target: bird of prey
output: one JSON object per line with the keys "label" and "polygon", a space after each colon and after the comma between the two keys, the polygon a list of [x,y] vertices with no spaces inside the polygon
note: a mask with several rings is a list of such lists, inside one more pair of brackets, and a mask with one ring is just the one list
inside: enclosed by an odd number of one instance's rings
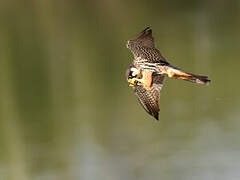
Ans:
{"label": "bird of prey", "polygon": [[156,119],[158,120],[159,112],[160,111],[158,103],[160,95],[160,91],[162,87],[165,76],[168,76],[169,78],[180,79],[200,84],[208,84],[210,81],[207,76],[197,75],[185,71],[170,64],[166,60],[160,52],[155,46],[154,40],[152,36],[152,30],[148,27],[135,37],[130,40],[128,40],[126,46],[130,49],[133,54],[134,58],[132,63],[126,71],[126,77],[129,84],[133,89],[140,103],[147,112]]}

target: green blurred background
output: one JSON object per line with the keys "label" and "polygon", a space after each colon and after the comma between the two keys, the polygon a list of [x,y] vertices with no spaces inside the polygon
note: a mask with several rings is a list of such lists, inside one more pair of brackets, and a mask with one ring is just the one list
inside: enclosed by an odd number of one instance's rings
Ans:
{"label": "green blurred background", "polygon": [[[133,179],[196,180],[236,180],[240,179],[240,100],[239,96],[240,36],[240,0],[204,0],[126,1],[100,0],[90,1],[68,0],[0,0],[0,7],[0,180],[112,180]],[[147,25],[152,27],[157,46],[170,62],[189,71],[210,76],[212,83],[208,86],[200,86],[184,81],[167,79],[161,93],[160,122],[156,121],[142,109],[125,79],[125,70],[131,62],[132,55],[125,45],[126,41],[144,29]]]}

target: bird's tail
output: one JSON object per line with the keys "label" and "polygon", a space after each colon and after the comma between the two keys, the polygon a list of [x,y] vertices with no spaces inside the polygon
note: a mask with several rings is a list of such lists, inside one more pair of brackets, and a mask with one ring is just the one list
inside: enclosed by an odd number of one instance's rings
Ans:
{"label": "bird's tail", "polygon": [[168,77],[176,79],[180,79],[188,81],[195,83],[202,84],[207,84],[211,81],[208,78],[208,76],[196,75],[185,71],[170,65],[166,66],[165,67],[165,72],[168,76]]}

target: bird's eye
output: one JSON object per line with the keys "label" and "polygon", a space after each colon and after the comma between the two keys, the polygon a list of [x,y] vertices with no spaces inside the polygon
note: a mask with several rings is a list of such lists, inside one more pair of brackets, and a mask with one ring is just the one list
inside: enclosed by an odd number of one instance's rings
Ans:
{"label": "bird's eye", "polygon": [[132,75],[128,78],[133,79],[131,78],[136,78],[136,76],[132,76]]}
{"label": "bird's eye", "polygon": [[137,76],[132,72],[134,71],[130,71],[129,75],[128,76],[129,79],[134,78]]}

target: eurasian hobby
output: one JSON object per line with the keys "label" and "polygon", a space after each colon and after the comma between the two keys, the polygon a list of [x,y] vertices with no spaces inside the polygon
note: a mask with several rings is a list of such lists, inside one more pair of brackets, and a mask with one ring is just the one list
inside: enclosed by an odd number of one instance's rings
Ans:
{"label": "eurasian hobby", "polygon": [[133,54],[134,58],[132,63],[126,71],[126,77],[129,84],[133,89],[138,99],[143,107],[147,112],[158,120],[159,108],[158,102],[160,94],[160,91],[163,85],[164,77],[167,76],[171,78],[178,79],[186,80],[192,82],[202,84],[206,84],[210,82],[207,76],[196,75],[192,73],[187,72],[170,64],[166,60],[160,52],[155,46],[154,40],[152,36],[152,30],[148,27],[135,37],[127,42],[126,46],[130,49]]}

